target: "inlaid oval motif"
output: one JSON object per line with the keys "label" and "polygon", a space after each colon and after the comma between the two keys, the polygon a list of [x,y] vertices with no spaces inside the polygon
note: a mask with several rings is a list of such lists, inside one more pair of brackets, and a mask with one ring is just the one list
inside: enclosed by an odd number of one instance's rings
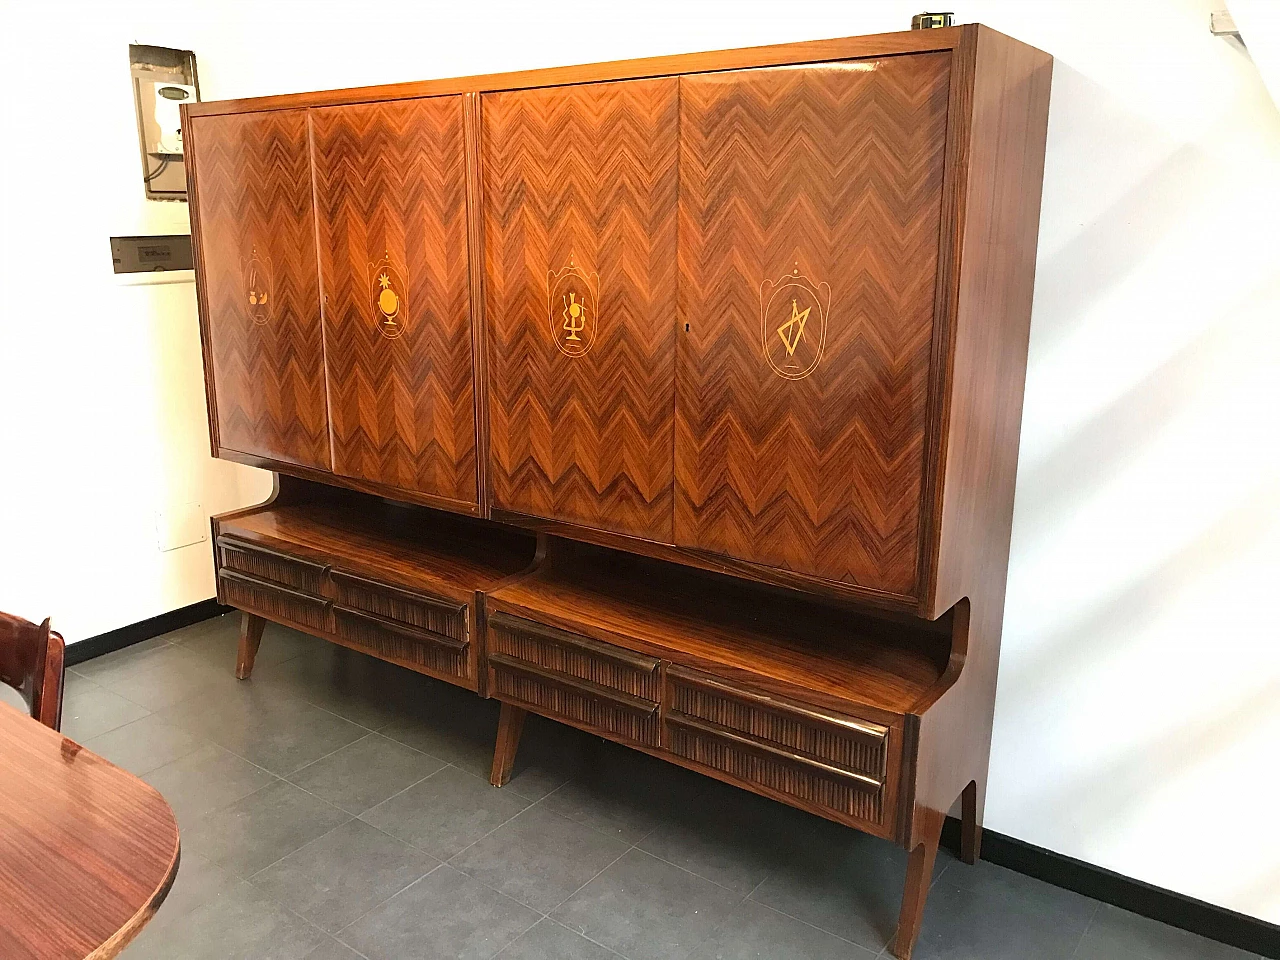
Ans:
{"label": "inlaid oval motif", "polygon": [[553,340],[560,352],[570,357],[581,357],[589,351],[595,340],[598,324],[597,309],[599,297],[599,274],[585,272],[571,257],[568,265],[559,271],[548,271],[548,307],[550,328]]}
{"label": "inlaid oval motif", "polygon": [[388,253],[377,264],[371,264],[370,297],[373,318],[380,333],[388,339],[395,339],[401,336],[404,330],[407,306],[402,272],[390,261]]}
{"label": "inlaid oval motif", "polygon": [[783,379],[798,380],[809,376],[820,363],[825,345],[831,296],[830,286],[826,283],[815,284],[800,273],[798,265],[792,273],[776,281],[764,280],[760,291],[762,344],[765,358],[772,370]]}
{"label": "inlaid oval motif", "polygon": [[256,324],[266,324],[271,317],[274,304],[273,278],[269,258],[258,254],[254,245],[248,258],[242,258],[242,266],[245,308],[248,316]]}

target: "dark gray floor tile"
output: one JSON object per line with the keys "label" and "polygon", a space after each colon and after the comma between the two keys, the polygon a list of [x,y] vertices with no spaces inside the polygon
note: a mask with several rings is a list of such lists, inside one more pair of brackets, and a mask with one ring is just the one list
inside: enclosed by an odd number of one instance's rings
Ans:
{"label": "dark gray floor tile", "polygon": [[358,815],[445,766],[445,761],[421,753],[400,743],[373,733],[299,770],[287,779],[354,815]]}
{"label": "dark gray floor tile", "polygon": [[673,804],[669,814],[638,845],[642,850],[745,895],[749,894],[769,875],[771,868],[785,856],[785,845],[777,842],[776,833],[779,804],[726,785],[712,782],[688,803]]}
{"label": "dark gray floor tile", "polygon": [[171,645],[166,637],[155,637],[91,659],[66,669],[68,673],[89,679],[101,686],[124,677],[151,662]]}
{"label": "dark gray floor tile", "polygon": [[250,876],[350,819],[346,813],[284,781],[276,781],[240,800],[207,815],[186,831],[183,840],[184,846],[245,878]]}
{"label": "dark gray floor tile", "polygon": [[330,939],[328,941],[308,954],[304,960],[365,960],[360,955],[350,948],[336,940]]}
{"label": "dark gray floor tile", "polygon": [[914,954],[915,960],[1067,960],[1072,957],[1098,905],[1095,901],[980,860],[973,866],[955,864],[942,875],[930,891],[922,931]]}
{"label": "dark gray floor tile", "polygon": [[179,645],[170,645],[138,668],[109,682],[97,681],[108,689],[153,711],[159,711],[182,701],[204,694],[229,690],[237,683],[233,673],[221,670]]}
{"label": "dark gray floor tile", "polygon": [[358,820],[352,820],[302,847],[253,876],[251,882],[278,902],[330,933],[334,933],[438,866],[438,860]]}
{"label": "dark gray floor tile", "polygon": [[450,860],[451,865],[543,914],[550,912],[595,876],[627,852],[629,844],[606,836],[560,816],[536,804]]}
{"label": "dark gray floor tile", "polygon": [[230,751],[279,776],[286,776],[319,759],[367,735],[368,730],[303,700],[291,699],[277,700],[267,699],[252,706],[246,720],[211,729],[205,735]]}
{"label": "dark gray floor tile", "polygon": [[[511,779],[503,789],[513,791],[530,800],[540,800],[576,776],[582,776],[589,768],[592,736],[573,727],[531,714],[526,720]],[[488,754],[491,762],[492,747],[490,743]]]}
{"label": "dark gray floor tile", "polygon": [[[237,657],[240,631],[240,620],[238,612],[214,619],[195,626],[203,629],[187,628],[192,632],[170,634],[168,638],[221,670],[233,673]],[[287,661],[308,652],[318,649],[325,641],[276,624],[267,624],[255,660],[255,670]]]}
{"label": "dark gray floor tile", "polygon": [[61,732],[66,736],[82,744],[88,740],[149,715],[150,711],[140,705],[92,683],[68,685],[64,693]]}
{"label": "dark gray floor tile", "polygon": [[485,781],[449,766],[364,813],[361,818],[372,825],[441,859],[446,860],[504,823],[530,804],[527,800],[494,788]]}
{"label": "dark gray floor tile", "polygon": [[1241,950],[1106,904],[1100,904],[1072,960],[1256,960],[1256,955]]}
{"label": "dark gray floor tile", "polygon": [[[878,951],[887,943],[896,928],[906,871],[907,853],[893,844],[781,806],[774,831],[778,840],[787,845],[787,851],[765,881],[750,895],[752,899],[873,951]],[[940,856],[934,875],[940,873],[948,862]]]}
{"label": "dark gray floor tile", "polygon": [[328,939],[322,931],[259,893],[253,886],[240,879],[222,886],[211,898],[187,913],[166,915],[161,911],[121,956],[127,960],[296,960],[301,960]]}
{"label": "dark gray floor tile", "polygon": [[173,809],[183,832],[207,814],[249,795],[276,779],[271,774],[213,744],[209,744],[180,759],[166,764],[143,775],[143,779],[157,789]]}
{"label": "dark gray floor tile", "polygon": [[254,680],[280,689],[288,696],[301,698],[371,730],[380,729],[405,714],[406,690],[419,675],[352,650],[317,640],[318,646],[308,648],[301,654],[285,661],[255,668]]}
{"label": "dark gray floor tile", "polygon": [[475,776],[487,779],[491,765],[496,734],[498,707],[495,701],[481,700],[467,691],[436,681],[433,686],[423,690],[425,699],[412,705],[411,709],[400,713],[388,724],[379,730],[382,734],[430,755],[438,757]]}
{"label": "dark gray floor tile", "polygon": [[552,915],[555,920],[633,960],[678,960],[688,956],[703,940],[717,932],[741,900],[740,895],[634,849],[584,887]]}
{"label": "dark gray floor tile", "polygon": [[538,914],[444,864],[341,932],[339,938],[371,960],[488,960],[536,922]]}
{"label": "dark gray floor tile", "polygon": [[157,916],[168,917],[185,915],[214,897],[226,887],[239,881],[234,875],[196,853],[184,849],[181,853],[178,873],[168,895],[160,907]]}
{"label": "dark gray floor tile", "polygon": [[640,841],[669,816],[674,806],[689,803],[703,785],[697,775],[643,754],[603,742],[592,744],[593,755],[586,760],[588,770],[547,795],[542,803],[555,812],[607,835],[632,843]]}
{"label": "dark gray floor tile", "polygon": [[84,742],[86,747],[113,763],[139,776],[143,775],[165,764],[184,757],[209,744],[207,740],[152,714]]}
{"label": "dark gray floor tile", "polygon": [[591,941],[548,918],[544,918],[528,931],[518,938],[498,955],[498,960],[618,960],[619,954]]}
{"label": "dark gray floor tile", "polygon": [[877,954],[757,903],[746,901],[738,907],[719,931],[702,943],[692,955],[691,960],[774,960],[779,957],[788,960],[874,960]]}

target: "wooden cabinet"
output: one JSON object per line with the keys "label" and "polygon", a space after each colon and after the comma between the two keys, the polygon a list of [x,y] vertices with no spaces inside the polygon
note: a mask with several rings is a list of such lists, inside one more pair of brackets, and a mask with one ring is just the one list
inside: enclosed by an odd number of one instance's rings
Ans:
{"label": "wooden cabinet", "polygon": [[672,539],[672,437],[676,292],[677,80],[659,79],[510,91],[482,96],[486,313],[490,338],[490,478],[494,510],[557,520],[664,542]]}
{"label": "wooden cabinet", "polygon": [[314,248],[314,227],[306,110],[295,109],[190,118],[187,137],[193,236],[199,268],[197,275],[214,452],[226,451],[327,470],[330,458],[320,307]]}
{"label": "wooden cabinet", "polygon": [[951,57],[943,52],[898,57],[701,75],[681,78],[680,239],[680,359],[677,402],[675,527],[677,543],[909,598],[916,593]]}
{"label": "wooden cabinet", "polygon": [[466,172],[461,95],[326,107],[311,110],[319,259],[325,303],[324,322],[334,473],[475,507],[478,503],[469,283]]}
{"label": "wooden cabinet", "polygon": [[918,934],[944,817],[961,797],[963,860],[978,856],[994,705],[1042,179],[1051,58],[996,32],[973,26],[184,107],[214,452],[277,471],[278,500],[215,520],[219,597],[245,610],[238,674],[247,677],[268,618],[503,700],[491,779],[500,786],[510,774],[525,713],[531,710],[899,844],[911,852],[893,954],[907,959]]}

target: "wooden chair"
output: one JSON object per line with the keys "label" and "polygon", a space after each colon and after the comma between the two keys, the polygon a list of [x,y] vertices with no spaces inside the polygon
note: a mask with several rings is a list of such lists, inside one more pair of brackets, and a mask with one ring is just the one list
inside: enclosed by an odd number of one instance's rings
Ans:
{"label": "wooden chair", "polygon": [[18,617],[0,612],[0,682],[15,688],[26,703],[33,718],[55,730],[60,730],[63,692],[65,644],[62,635],[50,629],[50,619],[38,625]]}

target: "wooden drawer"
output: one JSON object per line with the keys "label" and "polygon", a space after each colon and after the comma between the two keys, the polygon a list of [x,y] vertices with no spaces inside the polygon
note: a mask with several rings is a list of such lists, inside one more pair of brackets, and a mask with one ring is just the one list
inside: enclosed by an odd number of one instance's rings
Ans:
{"label": "wooden drawer", "polygon": [[329,602],[274,583],[270,583],[224,568],[218,572],[219,599],[229,605],[274,619],[321,630],[328,629]]}
{"label": "wooden drawer", "polygon": [[889,762],[890,729],[884,725],[745,690],[701,674],[671,666],[667,670],[668,695],[663,743],[671,752],[723,772],[746,783],[757,784],[815,806],[877,825],[883,823]]}
{"label": "wooden drawer", "polygon": [[217,541],[221,567],[247,575],[258,580],[263,580],[319,596],[323,591],[323,583],[330,566],[287,555],[276,550],[225,536],[220,536]]}
{"label": "wooden drawer", "polygon": [[497,612],[488,619],[487,641],[489,656],[524,662],[552,674],[583,681],[598,687],[656,703],[660,698],[660,676],[658,659],[532,621]]}
{"label": "wooden drawer", "polygon": [[656,746],[659,742],[658,700],[660,688],[659,660],[635,652],[498,612],[488,619],[487,658],[492,677],[491,694],[630,741]]}
{"label": "wooden drawer", "polygon": [[400,587],[335,569],[330,576],[334,585],[336,606],[372,615],[376,618],[411,627],[444,641],[464,646],[468,643],[467,605],[422,594]]}
{"label": "wooden drawer", "polygon": [[467,676],[467,642],[432,631],[409,628],[400,623],[376,615],[334,604],[333,610],[336,634],[380,658],[407,664],[419,665],[433,672],[457,676]]}

